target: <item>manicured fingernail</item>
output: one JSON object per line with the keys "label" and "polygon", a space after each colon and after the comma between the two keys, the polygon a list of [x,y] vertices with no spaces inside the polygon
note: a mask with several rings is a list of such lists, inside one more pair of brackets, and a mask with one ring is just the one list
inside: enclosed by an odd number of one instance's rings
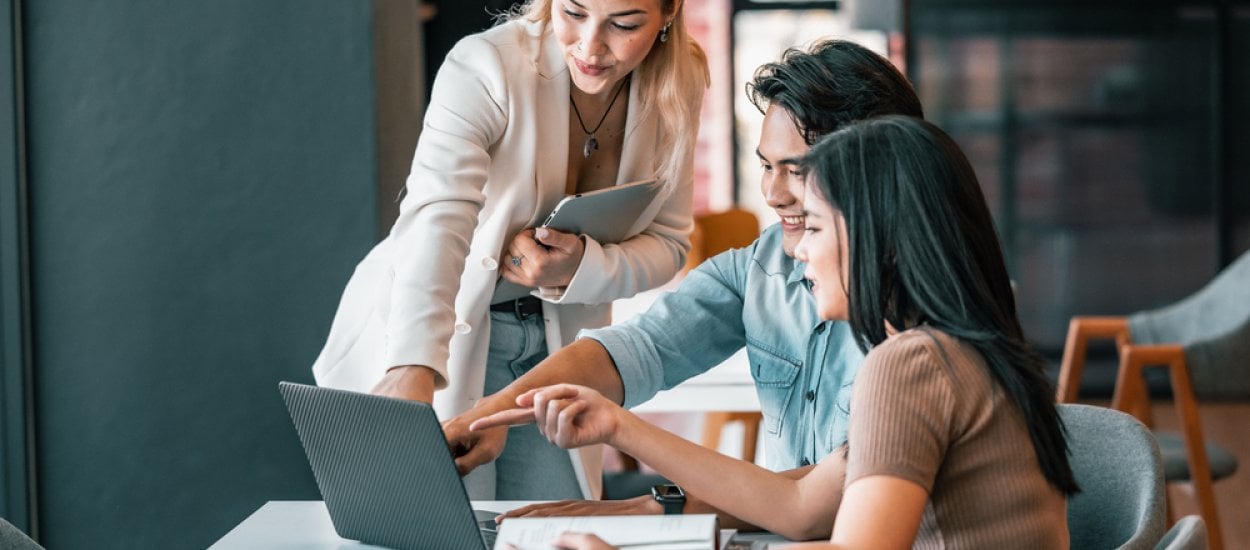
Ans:
{"label": "manicured fingernail", "polygon": [[545,228],[540,228],[536,230],[536,234],[537,238],[542,239],[546,239],[549,235],[549,230]]}

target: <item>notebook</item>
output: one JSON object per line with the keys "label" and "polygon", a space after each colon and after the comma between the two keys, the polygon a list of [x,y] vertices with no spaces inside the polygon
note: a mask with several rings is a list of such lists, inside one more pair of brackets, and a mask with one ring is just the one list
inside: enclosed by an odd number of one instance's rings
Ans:
{"label": "notebook", "polygon": [[493,547],[497,512],[473,511],[435,413],[429,404],[281,381],[279,388],[299,436],[336,532],[342,537],[367,543],[402,549],[423,550],[485,550]]}

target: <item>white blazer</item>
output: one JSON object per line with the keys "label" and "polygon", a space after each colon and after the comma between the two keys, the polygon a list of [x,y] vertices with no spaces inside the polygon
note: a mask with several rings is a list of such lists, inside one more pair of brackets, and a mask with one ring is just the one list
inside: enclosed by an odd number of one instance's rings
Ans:
{"label": "white blazer", "polygon": [[[390,234],[361,261],[345,290],[325,346],[312,368],[319,385],[368,392],[390,367],[414,364],[431,366],[441,378],[433,405],[444,420],[469,409],[482,395],[489,342],[489,307],[509,239],[524,229],[536,226],[564,195],[567,169],[570,79],[559,42],[540,24],[513,20],[460,41],[448,55],[437,76],[399,214]],[[692,151],[686,152],[681,181],[670,182],[630,230],[631,237],[619,244],[601,244],[586,236],[583,261],[562,296],[543,295],[548,351],[553,352],[571,342],[580,329],[604,326],[610,323],[610,302],[666,283],[684,263],[692,227]],[[654,119],[640,120],[636,78],[632,79],[626,130],[617,184],[657,176],[659,129]],[[600,497],[600,450],[573,454],[586,498]]]}

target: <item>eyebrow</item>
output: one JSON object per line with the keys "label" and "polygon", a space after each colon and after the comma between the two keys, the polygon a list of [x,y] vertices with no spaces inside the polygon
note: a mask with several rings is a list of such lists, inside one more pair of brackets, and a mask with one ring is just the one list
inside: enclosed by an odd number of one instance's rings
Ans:
{"label": "eyebrow", "polygon": [[[801,165],[801,158],[797,157],[791,157],[789,158],[784,158],[774,162],[772,164]],[[769,162],[767,158],[762,154],[758,148],[756,148],[755,153],[758,158],[763,161]]]}
{"label": "eyebrow", "polygon": [[[619,12],[609,14],[610,17],[618,17],[639,14],[645,14],[647,10],[639,9],[633,9],[635,10],[630,10]],[[576,0],[568,0],[569,2],[584,10],[588,9],[584,5]]]}

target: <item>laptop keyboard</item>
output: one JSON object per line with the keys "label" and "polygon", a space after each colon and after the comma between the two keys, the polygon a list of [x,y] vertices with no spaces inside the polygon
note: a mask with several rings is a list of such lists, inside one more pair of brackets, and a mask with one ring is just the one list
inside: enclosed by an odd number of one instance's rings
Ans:
{"label": "laptop keyboard", "polygon": [[496,512],[477,510],[473,510],[478,522],[479,530],[486,549],[492,549],[496,541],[497,533],[497,524],[494,518],[500,515]]}

